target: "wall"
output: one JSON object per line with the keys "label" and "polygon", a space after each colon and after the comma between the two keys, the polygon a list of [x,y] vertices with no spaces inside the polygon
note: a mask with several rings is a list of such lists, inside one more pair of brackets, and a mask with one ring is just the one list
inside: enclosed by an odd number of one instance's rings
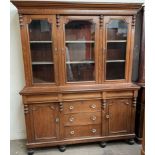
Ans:
{"label": "wall", "polygon": [[[24,115],[23,112],[22,99],[20,95],[19,96],[19,91],[23,88],[25,83],[24,80],[24,72],[22,54],[22,50],[21,46],[20,33],[18,17],[17,11],[15,7],[11,4],[10,5],[10,60],[10,84],[11,82],[10,89],[10,136],[11,140],[18,139],[22,139],[26,138],[25,129]],[[105,2],[144,2],[144,0],[102,0]],[[86,0],[89,2],[90,2],[90,0]],[[98,1],[93,1],[96,2]],[[77,0],[79,1],[81,0]]]}

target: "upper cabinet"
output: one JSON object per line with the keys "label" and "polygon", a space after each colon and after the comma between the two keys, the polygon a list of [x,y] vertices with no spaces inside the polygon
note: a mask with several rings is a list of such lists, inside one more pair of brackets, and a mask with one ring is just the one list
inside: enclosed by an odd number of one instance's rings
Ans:
{"label": "upper cabinet", "polygon": [[102,16],[102,22],[100,16],[82,16],[76,15],[72,16],[56,15],[24,15],[23,19],[25,24],[21,27],[24,57],[25,70],[27,85],[31,86],[34,85],[64,85],[83,84],[81,83],[90,84],[98,84],[110,82],[130,82],[130,72],[132,68],[132,48],[131,44],[132,34],[132,16]]}
{"label": "upper cabinet", "polygon": [[63,17],[63,22],[64,44],[65,54],[63,58],[65,63],[65,68],[64,72],[65,76],[64,82],[66,83],[70,83],[75,82],[73,83],[86,82],[97,82],[98,80],[98,70],[97,72],[98,62],[97,58],[98,56],[98,37],[99,29],[98,22],[99,18],[97,17],[77,16],[65,16],[67,17]]}
{"label": "upper cabinet", "polygon": [[106,82],[109,81],[117,81],[124,82],[128,80],[128,78],[130,55],[132,55],[132,51],[130,49],[131,35],[130,37],[131,27],[131,17],[121,16],[107,16],[109,17],[105,17],[105,26],[105,35],[104,33],[105,41],[105,47],[106,51],[104,59],[105,59],[105,67],[104,78]]}

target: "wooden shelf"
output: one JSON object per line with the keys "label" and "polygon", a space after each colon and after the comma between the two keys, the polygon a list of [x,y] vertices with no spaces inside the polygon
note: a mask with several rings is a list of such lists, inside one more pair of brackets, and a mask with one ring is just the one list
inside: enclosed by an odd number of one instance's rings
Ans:
{"label": "wooden shelf", "polygon": [[65,43],[95,43],[95,41],[65,41]]}
{"label": "wooden shelf", "polygon": [[66,64],[82,64],[87,63],[85,64],[96,63],[94,61],[67,61]]}
{"label": "wooden shelf", "polygon": [[30,41],[30,43],[52,43],[52,41]]}
{"label": "wooden shelf", "polygon": [[115,62],[125,62],[125,60],[107,60],[106,62],[108,63]]}
{"label": "wooden shelf", "polygon": [[127,40],[107,40],[107,43],[116,43],[127,42]]}
{"label": "wooden shelf", "polygon": [[32,65],[42,65],[55,64],[53,62],[32,62]]}

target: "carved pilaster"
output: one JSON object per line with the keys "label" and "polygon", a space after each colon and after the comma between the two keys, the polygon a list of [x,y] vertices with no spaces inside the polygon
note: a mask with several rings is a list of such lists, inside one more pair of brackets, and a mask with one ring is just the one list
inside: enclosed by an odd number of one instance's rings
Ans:
{"label": "carved pilaster", "polygon": [[63,110],[63,103],[61,101],[59,104],[59,109],[61,113]]}
{"label": "carved pilaster", "polygon": [[23,22],[23,18],[22,14],[19,14],[19,23],[21,28],[24,24]]}
{"label": "carved pilaster", "polygon": [[105,110],[106,108],[106,103],[107,105],[106,99],[103,99],[102,105],[102,109]]}
{"label": "carved pilaster", "polygon": [[56,26],[59,27],[60,27],[60,15],[56,15]]}
{"label": "carved pilaster", "polygon": [[133,15],[132,18],[132,27],[135,27],[136,19],[136,15]]}
{"label": "carved pilaster", "polygon": [[24,105],[24,114],[28,114],[29,113],[29,109],[28,105]]}
{"label": "carved pilaster", "polygon": [[104,21],[103,20],[104,16],[102,15],[100,15],[100,27],[104,27],[103,26]]}
{"label": "carved pilaster", "polygon": [[136,107],[137,99],[135,96],[133,99],[133,107]]}

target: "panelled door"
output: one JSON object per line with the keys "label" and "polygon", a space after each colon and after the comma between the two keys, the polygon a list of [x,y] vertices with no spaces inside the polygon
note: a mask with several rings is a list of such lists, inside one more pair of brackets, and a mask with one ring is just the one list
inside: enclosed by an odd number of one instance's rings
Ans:
{"label": "panelled door", "polygon": [[107,119],[108,123],[108,135],[115,135],[128,134],[130,133],[131,123],[131,99],[112,99],[107,101],[108,108],[108,112],[106,116],[105,115],[105,119]]}
{"label": "panelled door", "polygon": [[63,71],[63,76],[64,78],[62,80],[64,84],[79,83],[83,82],[88,83],[98,83],[98,63],[99,35],[99,17],[93,16],[62,16],[61,19],[61,25],[62,31],[61,33],[63,37],[62,40],[62,63],[64,64]]}
{"label": "panelled door", "polygon": [[124,82],[128,81],[130,76],[129,73],[132,72],[128,70],[132,68],[132,50],[130,50],[131,46],[131,41],[132,21],[132,17],[128,16],[105,16],[104,19],[104,29],[103,36],[104,52],[103,56],[104,60],[103,70],[103,82]]}
{"label": "panelled door", "polygon": [[21,30],[23,46],[24,61],[25,69],[25,74],[27,85],[37,85],[41,84],[41,85],[45,84],[49,84],[58,85],[58,54],[56,38],[56,16],[52,15],[25,15],[23,18],[23,25],[21,25]]}
{"label": "panelled door", "polygon": [[59,114],[58,105],[57,103],[53,103],[47,104],[44,103],[40,104],[36,104],[30,105],[29,110],[29,112],[30,113],[26,114],[27,121],[29,116],[30,120],[31,121],[27,123],[29,124],[28,128],[31,128],[32,136],[32,140],[36,142],[47,141],[53,141],[58,139],[59,137]]}

